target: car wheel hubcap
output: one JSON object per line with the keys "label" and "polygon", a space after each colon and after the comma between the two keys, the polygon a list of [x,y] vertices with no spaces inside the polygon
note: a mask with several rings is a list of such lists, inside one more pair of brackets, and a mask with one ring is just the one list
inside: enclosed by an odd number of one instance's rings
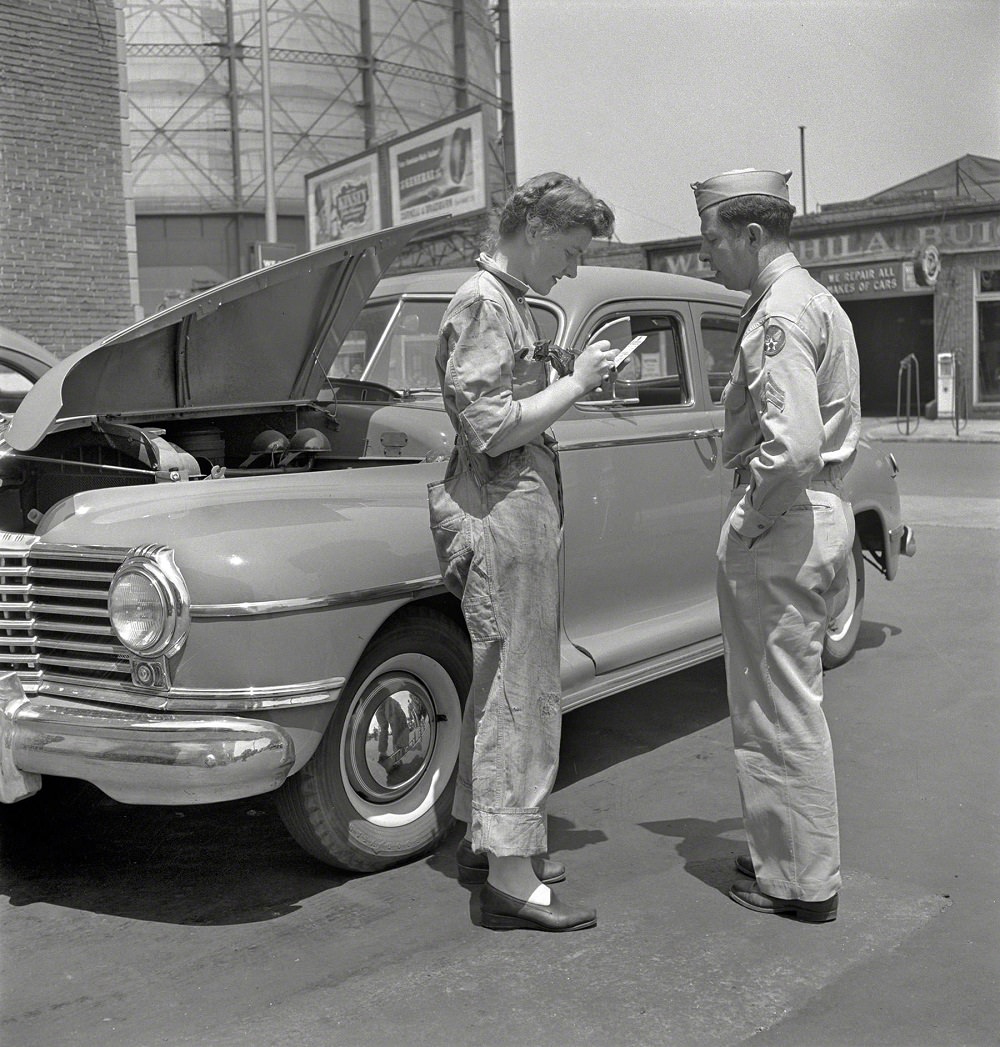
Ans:
{"label": "car wheel hubcap", "polygon": [[434,749],[437,729],[435,706],[431,695],[418,679],[407,673],[394,673],[375,679],[358,699],[346,739],[346,770],[351,786],[369,801],[382,804],[392,803],[411,790],[424,773]]}

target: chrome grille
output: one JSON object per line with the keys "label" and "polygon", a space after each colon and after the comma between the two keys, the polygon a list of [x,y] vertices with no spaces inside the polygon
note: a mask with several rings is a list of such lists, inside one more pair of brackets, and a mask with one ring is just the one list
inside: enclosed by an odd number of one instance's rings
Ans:
{"label": "chrome grille", "polygon": [[35,539],[28,536],[4,534],[0,536],[0,672],[18,672],[25,691],[31,693],[37,691],[39,676],[34,639],[34,628],[28,579],[28,552]]}
{"label": "chrome grille", "polygon": [[3,617],[0,633],[0,671],[18,671],[26,690],[37,690],[40,679],[91,683],[112,684],[130,681],[128,654],[113,635],[108,614],[108,590],[115,572],[125,558],[127,550],[86,548],[73,546],[38,546],[33,536],[0,534],[0,607]]}
{"label": "chrome grille", "polygon": [[71,679],[75,682],[114,682],[131,679],[128,655],[111,630],[108,612],[108,591],[114,574],[125,558],[127,550],[85,550],[35,546],[29,557],[29,580],[34,618],[38,668],[46,679]]}

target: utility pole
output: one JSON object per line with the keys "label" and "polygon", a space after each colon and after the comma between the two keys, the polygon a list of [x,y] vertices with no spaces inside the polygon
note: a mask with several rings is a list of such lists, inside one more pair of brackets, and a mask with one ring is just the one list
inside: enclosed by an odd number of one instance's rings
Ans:
{"label": "utility pole", "polygon": [[804,216],[807,212],[806,179],[805,154],[805,125],[799,125],[800,135],[801,176],[802,182],[802,201],[803,207],[802,212]]}
{"label": "utility pole", "polygon": [[505,182],[504,193],[513,187],[516,181],[516,166],[514,146],[514,117],[512,97],[512,83],[510,25],[508,0],[498,0],[495,9],[497,17],[497,36],[499,55],[499,74],[501,109],[501,137],[503,174]]}
{"label": "utility pole", "polygon": [[277,227],[274,170],[274,157],[271,112],[268,17],[267,0],[259,0],[261,56],[262,111],[264,167],[265,213],[265,240],[274,244],[277,240]]}
{"label": "utility pole", "polygon": [[236,262],[238,275],[244,272],[245,261],[243,255],[243,210],[244,204],[242,182],[238,86],[238,61],[242,58],[243,47],[235,41],[233,0],[226,0],[225,8],[226,16],[226,38],[224,52],[226,57],[228,74],[228,98],[230,114],[230,141],[233,189],[232,201],[235,218],[235,230]]}

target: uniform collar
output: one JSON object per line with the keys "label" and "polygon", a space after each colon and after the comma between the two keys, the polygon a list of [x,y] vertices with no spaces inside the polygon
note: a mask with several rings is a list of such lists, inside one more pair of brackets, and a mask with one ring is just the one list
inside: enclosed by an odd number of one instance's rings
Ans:
{"label": "uniform collar", "polygon": [[482,253],[475,260],[477,266],[492,275],[513,290],[519,298],[524,298],[530,289],[528,285],[510,274],[499,268],[495,262],[489,255]]}
{"label": "uniform collar", "polygon": [[750,290],[750,297],[740,314],[745,317],[752,315],[763,296],[778,278],[792,268],[801,268],[800,263],[793,253],[785,252],[774,259],[763,268],[754,280]]}

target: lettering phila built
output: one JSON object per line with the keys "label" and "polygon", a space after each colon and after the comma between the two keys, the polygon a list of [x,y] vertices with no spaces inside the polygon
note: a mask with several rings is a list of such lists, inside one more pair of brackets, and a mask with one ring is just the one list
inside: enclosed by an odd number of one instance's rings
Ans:
{"label": "lettering phila built", "polygon": [[[793,249],[804,266],[839,299],[851,318],[856,334],[861,365],[862,409],[867,415],[895,415],[899,398],[901,364],[912,355],[919,371],[920,410],[945,416],[956,408],[960,388],[970,416],[1000,417],[1000,160],[969,155],[861,200],[821,205],[816,212],[796,216],[792,229]],[[698,260],[699,239],[690,238],[642,244],[645,268],[705,277]],[[948,405],[942,394],[950,374],[954,380],[954,402]],[[915,380],[904,372],[903,382]]]}

